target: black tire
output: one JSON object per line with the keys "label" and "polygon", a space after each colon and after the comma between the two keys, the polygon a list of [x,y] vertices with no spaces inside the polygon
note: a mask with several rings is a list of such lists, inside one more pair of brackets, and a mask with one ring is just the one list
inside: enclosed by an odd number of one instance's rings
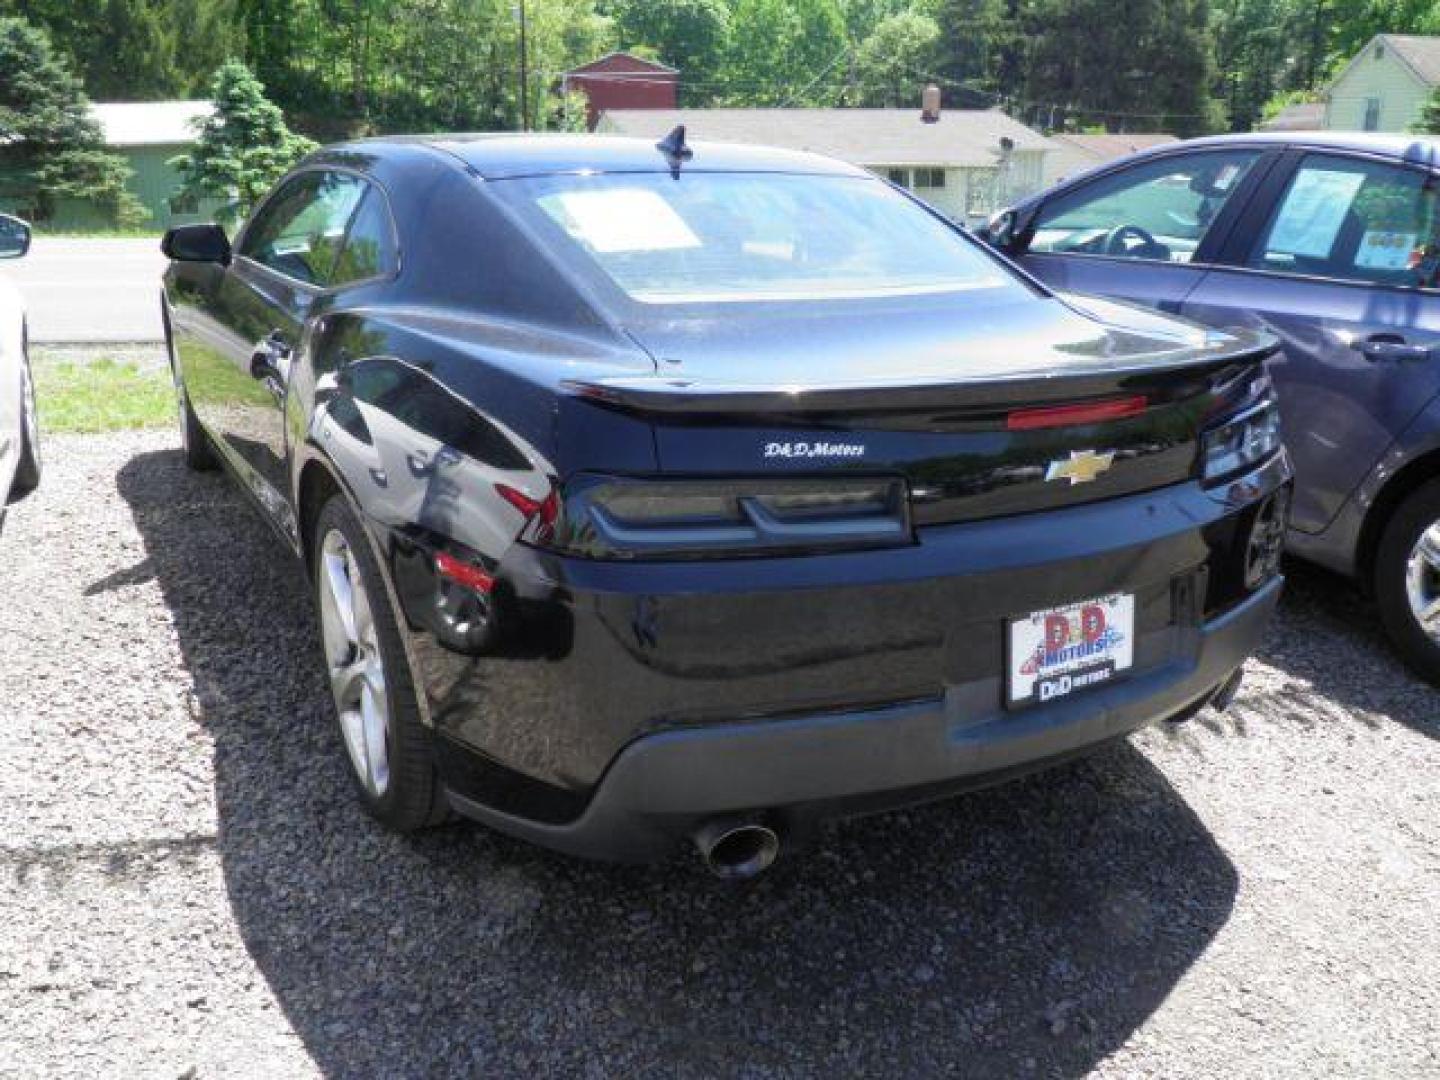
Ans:
{"label": "black tire", "polygon": [[168,317],[162,308],[162,318],[177,404],[177,415],[182,441],[182,451],[185,463],[191,470],[199,472],[214,471],[220,464],[207,433],[194,414],[177,359]]}
{"label": "black tire", "polygon": [[[367,786],[346,746],[337,705],[336,724],[349,773],[366,811],[385,826],[399,832],[408,832],[442,823],[450,817],[450,810],[434,767],[431,735],[421,720],[415,689],[393,610],[376,560],[359,521],[342,495],[336,494],[325,503],[317,518],[312,539],[312,595],[323,627],[322,590],[326,587],[322,562],[324,541],[332,531],[339,532],[353,557],[373,618],[376,642],[383,667],[387,714],[388,786],[377,796]],[[322,645],[328,680],[330,662]]]}
{"label": "black tire", "polygon": [[38,423],[33,380],[27,355],[22,354],[21,363],[21,439],[19,459],[8,499],[13,504],[33,492],[39,486],[42,469]]}
{"label": "black tire", "polygon": [[[1408,584],[1411,557],[1422,534],[1440,521],[1440,479],[1422,486],[1407,496],[1392,513],[1384,528],[1375,557],[1373,588],[1383,626],[1398,654],[1419,676],[1440,687],[1440,643],[1425,632],[1411,605]],[[1440,571],[1435,574],[1436,585],[1440,588]]]}

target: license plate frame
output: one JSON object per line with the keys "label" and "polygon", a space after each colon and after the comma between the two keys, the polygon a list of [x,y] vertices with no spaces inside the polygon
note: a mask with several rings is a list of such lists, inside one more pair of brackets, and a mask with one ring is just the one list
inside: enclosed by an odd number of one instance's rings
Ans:
{"label": "license plate frame", "polygon": [[1122,679],[1134,668],[1135,593],[1117,592],[1065,603],[1009,618],[1005,624],[1004,698],[1007,709],[1021,709],[1068,698],[1079,692]]}

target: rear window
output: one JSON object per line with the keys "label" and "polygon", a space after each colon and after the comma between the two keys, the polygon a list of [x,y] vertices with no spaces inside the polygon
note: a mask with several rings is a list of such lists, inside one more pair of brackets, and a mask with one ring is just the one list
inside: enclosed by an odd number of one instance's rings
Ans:
{"label": "rear window", "polygon": [[1021,287],[991,257],[878,180],[844,177],[688,172],[675,178],[667,174],[560,176],[500,181],[493,185],[563,245],[577,251],[634,300],[654,304],[741,301],[841,299]]}

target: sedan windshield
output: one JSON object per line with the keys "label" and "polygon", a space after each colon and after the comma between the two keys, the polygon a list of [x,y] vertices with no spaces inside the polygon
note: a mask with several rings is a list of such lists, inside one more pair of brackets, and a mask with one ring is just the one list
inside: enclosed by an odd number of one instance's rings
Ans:
{"label": "sedan windshield", "polygon": [[675,177],[665,174],[566,175],[503,181],[493,184],[562,245],[575,247],[633,300],[649,303],[840,299],[1020,287],[997,263],[949,227],[879,181],[858,177],[688,172]]}

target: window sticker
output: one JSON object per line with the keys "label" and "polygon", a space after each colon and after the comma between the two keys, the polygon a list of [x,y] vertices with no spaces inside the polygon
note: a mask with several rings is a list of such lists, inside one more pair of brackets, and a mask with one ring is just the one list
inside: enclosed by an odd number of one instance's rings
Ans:
{"label": "window sticker", "polygon": [[1286,254],[1315,258],[1328,258],[1349,207],[1366,179],[1360,172],[1306,169],[1298,173],[1286,197],[1272,230],[1266,250],[1272,254]]}
{"label": "window sticker", "polygon": [[1210,184],[1216,193],[1223,194],[1228,192],[1242,171],[1241,164],[1234,162],[1227,162],[1217,173]]}
{"label": "window sticker", "polygon": [[1418,233],[1413,233],[1374,230],[1364,233],[1355,257],[1355,267],[1388,270],[1404,270],[1409,268],[1412,256],[1417,247]]}
{"label": "window sticker", "polygon": [[698,248],[702,243],[669,202],[657,193],[637,188],[614,188],[603,190],[561,192],[538,199],[543,209],[577,240],[599,253],[633,253]]}

